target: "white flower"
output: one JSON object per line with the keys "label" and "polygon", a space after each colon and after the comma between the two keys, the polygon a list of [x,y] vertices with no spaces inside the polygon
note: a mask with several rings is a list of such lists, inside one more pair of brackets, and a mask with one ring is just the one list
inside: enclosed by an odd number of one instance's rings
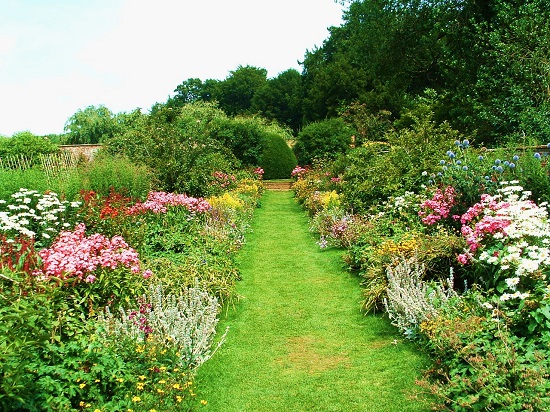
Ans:
{"label": "white flower", "polygon": [[492,304],[488,302],[485,302],[481,304],[481,306],[487,309],[492,310],[494,308]]}
{"label": "white flower", "polygon": [[516,288],[520,281],[520,279],[519,277],[515,277],[513,278],[509,278],[505,280],[506,283],[509,289],[516,290]]}

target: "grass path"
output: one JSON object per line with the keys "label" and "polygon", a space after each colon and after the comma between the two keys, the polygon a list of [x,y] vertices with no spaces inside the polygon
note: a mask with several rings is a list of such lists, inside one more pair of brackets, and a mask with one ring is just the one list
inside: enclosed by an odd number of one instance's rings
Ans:
{"label": "grass path", "polygon": [[406,393],[415,390],[414,380],[424,360],[411,346],[399,339],[392,327],[381,317],[361,315],[359,280],[343,270],[340,250],[320,250],[308,228],[308,220],[300,206],[294,203],[291,192],[268,192],[262,198],[262,207],[256,211],[247,243],[240,253],[240,266],[243,278],[237,287],[241,300],[223,316],[219,328],[230,327],[226,342],[213,357],[200,368],[198,378],[201,398],[208,399],[208,405],[203,409],[216,412],[311,411],[373,412],[426,410],[424,406],[409,399]]}

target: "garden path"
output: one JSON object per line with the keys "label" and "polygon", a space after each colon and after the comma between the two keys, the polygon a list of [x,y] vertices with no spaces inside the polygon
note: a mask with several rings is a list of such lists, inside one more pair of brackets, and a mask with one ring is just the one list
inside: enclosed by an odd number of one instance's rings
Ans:
{"label": "garden path", "polygon": [[274,411],[293,412],[304,411],[381,412],[427,410],[419,401],[410,400],[409,396],[415,389],[414,380],[422,366],[423,359],[412,346],[402,341],[386,320],[378,316],[364,316],[360,310],[361,296],[358,279],[342,268],[341,250],[330,249],[322,250],[316,245],[316,238],[308,231],[308,219],[289,191],[267,191],[262,200],[262,207],[257,209],[247,241],[239,256],[242,279],[238,285],[239,302],[228,308],[219,324],[220,330],[230,327],[226,342],[213,357],[200,368],[198,378],[201,399],[209,400],[204,410],[227,412],[238,411],[253,412]]}

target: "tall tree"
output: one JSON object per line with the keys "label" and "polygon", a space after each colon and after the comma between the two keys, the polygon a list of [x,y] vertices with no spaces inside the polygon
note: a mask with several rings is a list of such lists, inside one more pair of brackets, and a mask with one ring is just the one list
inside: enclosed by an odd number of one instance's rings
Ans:
{"label": "tall tree", "polygon": [[112,112],[101,104],[100,106],[89,106],[83,110],[79,110],[68,119],[64,129],[67,133],[67,143],[72,144],[97,144],[108,138],[113,136],[120,131],[120,126]]}
{"label": "tall tree", "polygon": [[216,97],[219,102],[220,107],[229,115],[245,114],[249,113],[252,105],[252,99],[255,93],[267,83],[267,69],[248,66],[240,66],[235,70],[231,71],[229,76],[223,81],[219,85],[218,95]]}
{"label": "tall tree", "polygon": [[265,85],[257,90],[252,99],[251,106],[251,110],[259,114],[268,119],[276,120],[280,123],[288,126],[297,133],[301,125],[302,117],[302,106],[301,108],[303,90],[302,87],[302,79],[300,73],[294,69],[290,69],[279,74],[276,78],[268,79]]}

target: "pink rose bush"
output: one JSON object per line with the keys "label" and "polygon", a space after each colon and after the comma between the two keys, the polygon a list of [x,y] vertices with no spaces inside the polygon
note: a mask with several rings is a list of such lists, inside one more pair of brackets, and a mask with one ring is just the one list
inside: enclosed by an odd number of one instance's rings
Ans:
{"label": "pink rose bush", "polygon": [[[72,231],[62,231],[57,239],[49,248],[38,251],[43,263],[42,269],[33,273],[43,280],[53,277],[64,279],[72,279],[92,283],[97,279],[94,273],[98,268],[115,269],[119,267],[129,268],[132,273],[137,274],[141,272],[140,262],[138,254],[134,249],[129,246],[121,236],[115,236],[110,239],[100,234],[93,234],[89,236],[85,235],[86,226],[81,223]],[[147,269],[141,276],[148,278],[153,274]]]}

